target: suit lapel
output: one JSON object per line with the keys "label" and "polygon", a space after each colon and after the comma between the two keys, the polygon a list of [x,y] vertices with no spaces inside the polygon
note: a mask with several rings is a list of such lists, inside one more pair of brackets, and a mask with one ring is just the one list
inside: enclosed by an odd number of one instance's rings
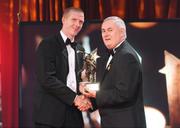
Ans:
{"label": "suit lapel", "polygon": [[63,71],[66,75],[69,71],[68,64],[68,54],[66,46],[60,34],[61,33],[57,33],[57,45],[58,49],[57,47],[58,51],[58,56],[60,56],[61,61],[60,59],[61,63],[63,63],[64,67],[65,66],[63,70]]}
{"label": "suit lapel", "polygon": [[[104,79],[106,75],[109,71],[113,63],[113,57],[107,67],[106,66],[103,74],[103,76],[100,83],[102,83],[102,82]],[[109,59],[107,59],[106,64],[108,60]]]}
{"label": "suit lapel", "polygon": [[116,54],[117,56],[119,51],[120,52],[122,48],[127,44],[125,44],[126,42],[127,41],[123,42],[120,46],[115,49],[116,51],[116,52],[108,65],[105,69],[101,82],[102,83],[104,79],[107,74],[111,69],[111,67],[115,58],[116,58]]}
{"label": "suit lapel", "polygon": [[125,40],[119,47],[115,48],[115,52],[116,51],[114,55],[114,56],[118,55],[116,54],[121,51],[121,48],[122,50],[125,46],[127,42]]}
{"label": "suit lapel", "polygon": [[65,47],[62,51],[62,55],[68,60],[68,53],[66,48]]}
{"label": "suit lapel", "polygon": [[61,50],[63,56],[68,60],[68,54],[66,46],[63,39],[62,40],[62,35],[61,37],[60,33],[57,34],[58,38],[58,45],[60,46]]}
{"label": "suit lapel", "polygon": [[75,54],[75,69],[77,73],[78,69],[78,61],[79,61],[77,52],[75,51],[77,51],[77,47],[74,48]]}

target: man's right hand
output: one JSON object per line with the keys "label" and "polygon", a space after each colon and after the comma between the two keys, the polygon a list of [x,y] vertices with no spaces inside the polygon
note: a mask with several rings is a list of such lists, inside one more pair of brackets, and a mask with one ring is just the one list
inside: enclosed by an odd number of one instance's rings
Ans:
{"label": "man's right hand", "polygon": [[88,98],[83,95],[77,95],[74,101],[74,105],[81,111],[86,111],[91,108],[92,108],[92,105],[89,99],[90,98]]}

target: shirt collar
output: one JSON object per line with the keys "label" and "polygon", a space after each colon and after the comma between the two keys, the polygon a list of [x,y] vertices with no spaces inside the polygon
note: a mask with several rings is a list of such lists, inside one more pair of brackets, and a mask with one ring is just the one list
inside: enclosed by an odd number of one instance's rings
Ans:
{"label": "shirt collar", "polygon": [[[68,37],[64,34],[62,30],[61,29],[60,33],[62,37],[64,42],[66,42],[66,41]],[[73,42],[74,42],[74,38],[73,40],[70,41]]]}
{"label": "shirt collar", "polygon": [[113,52],[115,53],[116,52],[116,48],[117,48],[126,40],[121,41],[114,49],[113,47]]}

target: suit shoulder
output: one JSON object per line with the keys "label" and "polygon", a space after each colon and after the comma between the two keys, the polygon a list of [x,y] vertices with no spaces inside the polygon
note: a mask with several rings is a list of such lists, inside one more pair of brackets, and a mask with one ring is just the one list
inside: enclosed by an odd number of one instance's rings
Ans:
{"label": "suit shoulder", "polygon": [[51,48],[54,44],[55,46],[56,41],[57,43],[57,39],[56,35],[54,35],[46,37],[40,42],[39,47],[40,48]]}
{"label": "suit shoulder", "polygon": [[128,60],[126,61],[135,60],[137,59],[136,55],[137,56],[135,51],[133,47],[128,43],[126,43],[122,46],[124,47],[120,50],[121,51],[117,53],[120,55],[118,55],[120,59],[123,59],[121,60],[125,61]]}
{"label": "suit shoulder", "polygon": [[135,49],[127,42],[125,42],[121,51],[122,55],[126,55],[127,54],[131,55],[135,55],[136,53]]}
{"label": "suit shoulder", "polygon": [[43,39],[40,43],[38,47],[36,52],[41,52],[45,54],[52,53],[54,53],[56,51],[57,47],[57,41],[58,43],[56,35],[52,35],[54,36],[50,36]]}
{"label": "suit shoulder", "polygon": [[54,44],[51,42],[56,42],[57,40],[57,39],[56,35],[53,35],[46,37],[40,42],[45,45],[49,45]]}

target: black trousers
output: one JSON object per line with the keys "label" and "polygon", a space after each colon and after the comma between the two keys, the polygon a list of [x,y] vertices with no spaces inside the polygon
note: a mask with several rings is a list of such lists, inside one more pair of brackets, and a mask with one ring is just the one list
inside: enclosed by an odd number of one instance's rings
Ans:
{"label": "black trousers", "polygon": [[35,128],[84,128],[83,118],[82,117],[82,113],[74,107],[70,106],[72,107],[69,107],[66,111],[66,116],[64,117],[65,119],[62,126],[57,127],[49,124],[41,123],[35,123]]}

